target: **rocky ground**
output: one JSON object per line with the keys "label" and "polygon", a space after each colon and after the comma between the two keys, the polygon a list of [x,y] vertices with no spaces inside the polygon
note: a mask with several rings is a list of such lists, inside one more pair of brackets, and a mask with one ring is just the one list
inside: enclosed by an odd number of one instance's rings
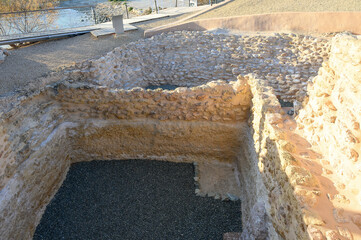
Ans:
{"label": "rocky ground", "polygon": [[[119,15],[123,14],[123,16],[125,19],[128,17],[130,18],[143,15],[147,15],[151,13],[152,13],[152,9],[145,9],[145,10],[132,7],[129,6],[129,2],[126,6],[125,2],[106,2],[98,4],[97,5],[95,9],[96,15],[96,19],[97,23],[102,23],[106,22],[111,21],[112,17],[112,16]],[[128,9],[128,16],[127,13],[127,7]]]}
{"label": "rocky ground", "polygon": [[47,239],[138,239],[221,239],[224,232],[241,232],[241,222],[240,201],[236,202],[216,200],[212,198],[198,197],[194,194],[194,172],[192,164],[163,162],[144,160],[130,160],[128,161],[98,161],[77,163],[72,166],[65,181],[48,207],[34,235],[34,240]]}

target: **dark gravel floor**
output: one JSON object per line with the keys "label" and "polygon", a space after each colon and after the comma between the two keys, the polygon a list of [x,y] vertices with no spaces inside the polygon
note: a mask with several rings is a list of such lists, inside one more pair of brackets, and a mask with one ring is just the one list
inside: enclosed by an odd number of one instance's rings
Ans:
{"label": "dark gravel floor", "polygon": [[97,161],[77,163],[72,165],[65,181],[52,201],[48,206],[34,236],[34,240],[47,239],[55,240],[59,239],[96,240],[111,239],[189,239],[222,239],[223,232],[241,232],[241,221],[240,202],[224,202],[210,198],[197,197],[194,193],[194,172],[192,164],[163,162],[143,160],[128,160],[126,161]]}
{"label": "dark gravel floor", "polygon": [[279,98],[278,100],[279,100],[281,107],[293,107],[293,102],[291,102],[283,101],[283,100]]}
{"label": "dark gravel floor", "polygon": [[164,90],[174,90],[180,86],[174,85],[165,84],[163,85],[150,85],[145,88],[145,89],[149,89],[154,90],[160,88]]}

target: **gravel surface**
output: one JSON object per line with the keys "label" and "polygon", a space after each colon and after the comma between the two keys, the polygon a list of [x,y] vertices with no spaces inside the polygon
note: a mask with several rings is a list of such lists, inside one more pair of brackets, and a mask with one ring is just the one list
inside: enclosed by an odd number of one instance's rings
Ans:
{"label": "gravel surface", "polygon": [[165,90],[174,90],[180,86],[175,85],[165,84],[163,85],[150,85],[145,88],[146,89],[154,90],[159,88]]}
{"label": "gravel surface", "polygon": [[144,30],[177,21],[195,13],[188,13],[180,16],[170,17],[158,20],[149,21],[133,25],[137,26],[139,30],[124,33],[121,37],[115,38],[112,36],[103,37],[96,39],[89,34],[58,40],[43,42],[18,49],[10,51],[10,55],[4,63],[0,64],[0,95],[11,92],[42,76],[51,71],[55,71],[61,67],[70,66],[76,62],[80,62],[92,58],[97,58],[111,51],[117,47],[143,38],[144,34]]}
{"label": "gravel surface", "polygon": [[224,202],[210,198],[197,197],[194,193],[194,172],[192,164],[163,162],[144,160],[127,160],[125,161],[97,161],[77,163],[72,165],[62,186],[46,210],[34,236],[34,240],[47,239],[75,239],[79,240],[106,239],[177,239],[196,240],[205,239],[209,240],[222,238],[224,232],[241,232],[241,221],[240,202]]}
{"label": "gravel surface", "polygon": [[268,13],[277,12],[305,12],[328,11],[361,11],[361,7],[360,0],[324,0],[320,1],[310,0],[255,0],[234,0],[226,4],[221,7],[208,11],[203,14],[189,20],[203,19],[208,18],[227,17],[245,15]]}

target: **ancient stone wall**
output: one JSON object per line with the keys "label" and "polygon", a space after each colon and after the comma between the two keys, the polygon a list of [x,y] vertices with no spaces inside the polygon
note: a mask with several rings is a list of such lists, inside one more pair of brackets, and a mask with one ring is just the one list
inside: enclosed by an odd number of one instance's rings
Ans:
{"label": "ancient stone wall", "polygon": [[317,181],[310,172],[301,165],[293,156],[294,147],[289,142],[287,131],[289,120],[277,99],[272,88],[264,85],[262,81],[247,76],[245,80],[247,80],[250,86],[252,94],[252,106],[250,122],[250,136],[242,146],[247,157],[246,161],[251,173],[246,174],[242,166],[245,160],[240,157],[240,171],[244,177],[243,185],[249,185],[244,189],[248,189],[244,200],[246,208],[242,208],[245,214],[243,221],[248,222],[255,218],[261,221],[269,222],[269,224],[255,227],[251,224],[246,225],[244,233],[246,239],[257,239],[258,236],[272,236],[272,239],[308,239],[306,223],[307,213],[303,211],[302,205],[294,191],[295,188],[305,186],[317,189],[318,185]]}
{"label": "ancient stone wall", "polygon": [[343,171],[339,173],[345,185],[354,179],[358,172],[354,165],[359,163],[360,144],[359,146],[361,133],[360,128],[361,95],[360,86],[361,78],[360,74],[361,68],[361,40],[353,36],[349,36],[345,35],[334,38],[332,48],[331,57],[329,62],[324,64],[319,74],[309,86],[309,99],[307,104],[298,117],[299,123],[299,128],[303,129],[305,134],[311,142],[319,144],[330,163],[334,168],[338,168]]}
{"label": "ancient stone wall", "polygon": [[[205,170],[215,163],[226,173],[232,172],[240,143],[239,135],[242,131],[249,113],[250,95],[248,85],[242,85],[238,82],[227,83],[218,81],[194,88],[179,88],[173,91],[147,90],[137,88],[130,90],[111,89],[82,83],[70,83],[62,81],[27,96],[16,95],[3,99],[3,112],[1,117],[2,137],[3,143],[0,170],[1,189],[0,196],[0,233],[6,239],[30,239],[38,223],[45,208],[61,184],[71,163],[96,159],[151,159],[184,162],[198,162],[199,195],[208,195],[220,194],[223,199],[229,193],[239,196],[239,190],[234,178],[229,181],[223,177],[219,179],[209,174],[204,174]],[[214,186],[205,180],[213,178]],[[217,180],[223,181],[222,190]],[[224,189],[228,186],[234,186],[229,189]]]}
{"label": "ancient stone wall", "polygon": [[[361,80],[361,40],[359,36],[343,34],[335,37],[332,41],[332,48],[329,62],[323,64],[318,75],[308,87],[309,95],[309,100],[304,102],[304,107],[300,112],[298,119],[298,127],[303,134],[312,144],[316,146],[322,156],[319,164],[322,169],[322,178],[333,182],[333,185],[324,185],[330,207],[328,214],[332,216],[327,222],[339,225],[342,231],[337,232],[327,232],[336,236],[340,234],[352,236],[350,232],[359,233],[361,225],[360,204],[359,184],[361,180],[360,169],[360,157],[361,151],[360,145],[361,133],[360,128],[361,118],[361,90],[360,86]],[[328,217],[325,210],[323,218]]]}
{"label": "ancient stone wall", "polygon": [[[308,157],[316,154],[306,149],[298,149],[302,139],[292,131],[294,122],[281,107],[277,97],[293,100],[305,95],[304,87],[327,56],[328,41],[294,35],[258,36],[231,36],[189,32],[181,32],[171,35],[162,35],[117,49],[102,58],[81,63],[73,69],[58,74],[65,78],[35,92],[25,91],[2,99],[1,127],[0,198],[0,234],[6,239],[30,239],[45,207],[61,184],[71,163],[79,161],[118,159],[149,159],[197,163],[198,194],[224,198],[228,193],[243,198],[243,239],[269,238],[274,239],[305,239],[323,234],[316,226],[324,225],[330,229],[340,229],[326,232],[326,236],[355,232],[361,224],[361,215],[345,211],[336,205],[340,202],[357,210],[359,200],[357,184],[359,180],[359,124],[360,110],[358,84],[361,58],[358,54],[361,50],[360,40],[353,36],[334,38],[330,63],[325,63],[310,88],[309,100],[299,115],[299,128],[311,143],[319,143],[324,162],[321,170]],[[334,175],[338,192],[328,192],[316,174],[320,172],[331,175],[331,167],[338,167]],[[330,206],[326,204],[317,210],[336,216],[331,224],[315,210],[321,199],[326,200],[326,193],[336,207],[331,212],[323,211]],[[214,178],[213,173],[232,174],[238,169],[240,183]],[[146,86],[165,84],[183,86],[173,90],[144,90]],[[253,72],[253,77],[239,77],[236,82],[235,75]],[[355,197],[342,193],[341,189],[348,189]],[[215,185],[204,185],[214,180]],[[223,191],[224,186],[232,186]]]}
{"label": "ancient stone wall", "polygon": [[70,163],[68,155],[69,149],[64,130],[65,126],[63,120],[62,115],[56,103],[51,102],[45,91],[36,96],[23,97],[17,96],[9,97],[7,103],[3,101],[1,121],[1,130],[2,128],[1,140],[0,187],[0,226],[1,238],[6,239],[30,239],[47,205],[60,186],[65,176]]}
{"label": "ancient stone wall", "polygon": [[180,86],[195,86],[207,83],[208,81],[217,80],[232,81],[239,75],[253,74],[259,79],[263,79],[268,85],[273,87],[277,96],[285,100],[290,101],[303,98],[306,93],[306,86],[309,79],[317,75],[317,72],[323,61],[328,59],[329,44],[327,39],[293,34],[276,34],[272,36],[246,36],[215,34],[204,32],[188,32],[184,31],[161,35],[135,42],[118,48],[99,59],[93,60],[78,64],[77,68],[69,72],[67,78],[76,81],[90,81],[95,84],[116,88],[130,89],[134,87],[146,87],[150,85],[157,85],[170,84]]}
{"label": "ancient stone wall", "polygon": [[55,96],[56,100],[61,103],[63,109],[68,113],[68,117],[75,120],[92,118],[111,119],[131,119],[144,118],[162,120],[178,120],[195,121],[208,120],[214,122],[228,122],[245,121],[248,117],[250,98],[248,86],[241,86],[236,82],[214,81],[200,86],[191,88],[181,87],[171,91],[159,89],[157,90],[146,90],[142,88],[134,88],[130,90],[116,89],[110,89],[105,87],[91,86],[79,83],[73,84],[66,83],[57,85],[57,92]]}

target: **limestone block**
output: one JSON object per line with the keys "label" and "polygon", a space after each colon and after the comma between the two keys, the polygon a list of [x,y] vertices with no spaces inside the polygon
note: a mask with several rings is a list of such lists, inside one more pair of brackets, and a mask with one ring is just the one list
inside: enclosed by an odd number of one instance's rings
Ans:
{"label": "limestone block", "polygon": [[317,204],[319,199],[318,198],[319,194],[317,191],[308,189],[304,187],[296,186],[294,192],[295,195],[297,199],[301,204],[312,208],[313,207]]}
{"label": "limestone block", "polygon": [[324,240],[325,238],[322,232],[314,226],[313,225],[309,225],[307,228],[307,231],[309,236],[311,240]]}
{"label": "limestone block", "polygon": [[296,166],[291,165],[286,167],[285,172],[287,175],[291,184],[294,186],[299,185],[309,187],[318,187],[319,185],[318,181],[317,180],[307,169],[297,166]]}
{"label": "limestone block", "polygon": [[308,210],[304,209],[303,212],[303,219],[306,225],[324,225],[324,222],[318,213]]}

